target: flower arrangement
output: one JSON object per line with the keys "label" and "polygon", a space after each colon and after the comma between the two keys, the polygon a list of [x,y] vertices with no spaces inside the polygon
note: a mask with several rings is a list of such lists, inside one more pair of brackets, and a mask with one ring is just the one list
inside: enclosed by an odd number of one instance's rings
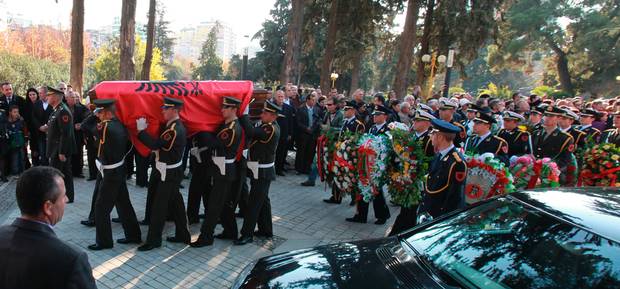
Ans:
{"label": "flower arrangement", "polygon": [[335,152],[333,159],[334,164],[332,168],[333,178],[334,184],[343,192],[350,193],[354,193],[354,189],[356,186],[358,174],[357,168],[356,166],[358,162],[358,143],[360,138],[360,134],[348,134],[342,138],[342,140],[336,143]]}
{"label": "flower arrangement", "polygon": [[417,204],[421,198],[421,193],[424,187],[423,183],[424,177],[428,170],[428,158],[425,154],[423,144],[418,141],[414,138],[414,134],[410,133],[406,127],[398,127],[396,126],[391,128],[390,134],[391,138],[391,151],[389,155],[389,165],[388,173],[389,177],[388,190],[391,196],[391,200],[400,206],[409,208]]}
{"label": "flower arrangement", "polygon": [[374,196],[379,194],[381,189],[388,184],[387,171],[387,162],[388,148],[390,147],[388,136],[384,135],[377,135],[366,134],[360,137],[359,143],[358,154],[359,160],[357,169],[359,177],[359,184],[360,194],[356,197],[367,202],[372,200]]}
{"label": "flower arrangement", "polygon": [[317,139],[316,152],[317,156],[316,157],[318,174],[322,182],[323,181],[331,181],[332,176],[331,173],[333,170],[333,158],[336,148],[336,144],[338,140],[338,133],[330,130],[328,130]]}
{"label": "flower arrangement", "polygon": [[467,178],[465,188],[465,199],[468,204],[472,204],[489,198],[498,195],[509,193],[515,190],[513,177],[511,173],[501,161],[496,158],[492,153],[485,153],[485,154],[466,157],[467,168]]}
{"label": "flower arrangement", "polygon": [[520,157],[513,157],[511,160],[511,164],[509,169],[512,173],[515,181],[514,186],[518,189],[547,188],[548,187],[554,188],[559,186],[560,171],[557,164],[548,158],[545,158],[537,160],[531,155],[525,155]]}
{"label": "flower arrangement", "polygon": [[583,169],[580,174],[578,185],[593,186],[605,186],[620,187],[620,183],[616,181],[620,176],[620,147],[610,143],[606,143],[593,146],[589,151],[585,152],[584,159]]}

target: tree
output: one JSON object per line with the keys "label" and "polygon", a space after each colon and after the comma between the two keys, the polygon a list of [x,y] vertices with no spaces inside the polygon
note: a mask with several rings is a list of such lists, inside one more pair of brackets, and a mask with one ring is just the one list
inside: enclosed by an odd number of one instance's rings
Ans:
{"label": "tree", "polygon": [[[119,38],[114,38],[100,48],[98,52],[92,68],[93,82],[98,82],[108,80],[120,80],[119,66],[120,60]],[[165,80],[164,71],[161,61],[161,53],[158,48],[153,48],[153,59],[151,65],[149,79],[152,80]],[[134,67],[134,71],[141,76],[142,68],[141,64],[144,61],[146,49],[146,43],[139,37],[137,37],[135,43],[134,51],[136,51]]]}
{"label": "tree", "polygon": [[149,80],[150,71],[153,55],[153,44],[155,35],[155,20],[156,0],[150,0],[148,16],[147,33],[147,39],[145,56],[142,68],[141,77],[142,80]]}
{"label": "tree", "polygon": [[158,2],[156,6],[155,37],[154,46],[158,48],[161,52],[162,59],[161,59],[163,63],[168,63],[172,62],[173,58],[173,48],[175,39],[171,35],[172,33],[168,27],[170,23],[169,21],[165,20],[165,14],[166,8],[162,2]]}
{"label": "tree", "polygon": [[419,5],[419,0],[408,0],[408,4],[405,25],[400,38],[399,49],[399,57],[396,66],[396,75],[394,85],[394,91],[396,92],[396,96],[401,98],[405,96],[407,89],[409,72],[411,68],[413,49],[416,39],[416,25],[418,17]]}
{"label": "tree", "polygon": [[222,60],[218,57],[217,52],[217,36],[221,27],[220,22],[216,22],[215,26],[211,29],[208,35],[207,40],[203,43],[200,56],[199,57],[199,66],[194,69],[193,74],[194,79],[205,79],[212,80],[221,79],[223,75],[222,64]]}
{"label": "tree", "polygon": [[119,76],[121,80],[133,80],[135,77],[135,63],[133,58],[134,54],[135,36],[135,22],[136,0],[122,0],[122,8],[120,32],[120,62],[119,66],[120,74]]}
{"label": "tree", "polygon": [[[280,80],[280,74],[284,57],[284,52],[286,48],[285,40],[288,27],[291,16],[291,12],[289,6],[290,0],[277,0],[273,8],[270,12],[271,18],[262,23],[262,28],[251,38],[256,39],[260,39],[259,43],[263,51],[257,52],[256,57],[258,61],[262,62],[262,67],[269,67],[262,76],[266,81],[275,81]],[[250,63],[248,61],[248,70],[251,70]]]}
{"label": "tree", "polygon": [[82,94],[84,63],[84,0],[73,0],[71,35],[71,54],[70,77],[70,82],[74,90]]}
{"label": "tree", "polygon": [[241,75],[242,67],[242,59],[240,55],[238,54],[234,54],[228,62],[228,66],[226,70],[225,77],[223,77],[227,80],[236,80],[240,79]]}
{"label": "tree", "polygon": [[320,85],[323,90],[329,89],[331,86],[331,82],[330,78],[335,49],[337,33],[338,31],[338,25],[337,21],[338,17],[338,8],[340,1],[338,0],[333,0],[330,5],[329,12],[326,43],[323,56],[320,73]]}
{"label": "tree", "polygon": [[284,55],[284,61],[280,78],[281,83],[297,82],[298,78],[298,69],[301,50],[301,34],[303,30],[303,23],[305,0],[291,0],[292,6],[292,13],[291,20],[289,24],[286,39],[286,49]]}

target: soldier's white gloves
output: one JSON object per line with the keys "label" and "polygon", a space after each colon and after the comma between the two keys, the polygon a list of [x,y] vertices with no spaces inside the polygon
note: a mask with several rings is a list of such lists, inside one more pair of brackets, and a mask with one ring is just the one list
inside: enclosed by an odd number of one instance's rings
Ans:
{"label": "soldier's white gloves", "polygon": [[249,113],[249,111],[250,105],[248,104],[245,109],[243,113],[243,115],[248,115]]}
{"label": "soldier's white gloves", "polygon": [[136,120],[137,128],[138,131],[141,131],[146,129],[148,125],[147,122],[146,118],[142,117]]}

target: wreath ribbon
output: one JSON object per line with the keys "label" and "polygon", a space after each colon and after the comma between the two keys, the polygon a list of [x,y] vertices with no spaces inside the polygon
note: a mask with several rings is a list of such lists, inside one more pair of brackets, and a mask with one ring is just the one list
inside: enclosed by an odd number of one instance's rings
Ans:
{"label": "wreath ribbon", "polygon": [[578,186],[581,186],[584,178],[593,179],[598,179],[605,178],[609,175],[611,174],[613,176],[609,177],[610,181],[610,186],[615,186],[617,177],[616,172],[620,171],[620,167],[616,167],[618,168],[608,169],[610,170],[604,170],[599,173],[594,173],[586,171],[582,171],[579,177],[578,182]]}

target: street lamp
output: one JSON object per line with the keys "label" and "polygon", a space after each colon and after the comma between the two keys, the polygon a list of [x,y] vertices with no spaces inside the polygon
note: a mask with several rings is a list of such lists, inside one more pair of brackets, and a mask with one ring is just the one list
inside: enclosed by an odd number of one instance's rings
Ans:
{"label": "street lamp", "polygon": [[445,56],[441,55],[437,56],[437,53],[433,53],[432,55],[426,54],[422,56],[422,61],[425,63],[430,63],[430,76],[428,82],[428,91],[427,98],[428,98],[432,96],[432,92],[434,80],[436,66],[436,62],[438,61],[442,63],[445,62]]}
{"label": "street lamp", "polygon": [[335,82],[337,78],[338,80],[339,75],[337,73],[333,72],[332,72],[330,76],[330,77],[332,81],[332,88],[336,87],[335,86]]}

